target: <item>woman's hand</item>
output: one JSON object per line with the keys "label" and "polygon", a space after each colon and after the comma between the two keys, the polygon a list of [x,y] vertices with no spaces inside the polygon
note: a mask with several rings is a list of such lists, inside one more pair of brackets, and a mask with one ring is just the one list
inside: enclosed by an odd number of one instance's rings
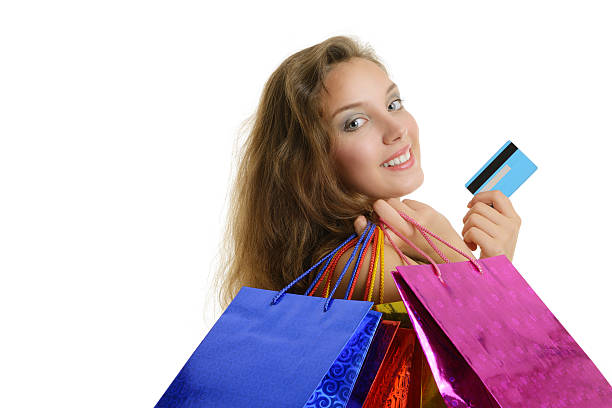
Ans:
{"label": "woman's hand", "polygon": [[[407,199],[400,201],[397,197],[385,200],[377,200],[373,206],[376,213],[389,225],[395,229],[433,259],[437,264],[445,262],[412,224],[400,216],[400,211],[417,221],[421,225],[467,255],[474,257],[470,250],[459,234],[454,230],[448,220],[441,214],[426,204],[413,200]],[[421,254],[391,231],[388,230],[389,235],[397,247],[407,256],[412,259],[428,262]],[[458,262],[467,261],[468,259],[456,251],[448,247],[436,239],[428,235],[429,238],[451,262]],[[364,216],[360,216],[354,221],[355,230],[359,234],[363,231],[367,223]]]}
{"label": "woman's hand", "polygon": [[[476,194],[468,204],[469,210],[463,219],[464,227],[462,233],[464,241],[471,250],[475,250],[478,245],[481,249],[480,259],[504,254],[512,262],[518,236],[521,220],[511,204],[510,199],[497,189]],[[488,205],[493,203],[493,208]]]}

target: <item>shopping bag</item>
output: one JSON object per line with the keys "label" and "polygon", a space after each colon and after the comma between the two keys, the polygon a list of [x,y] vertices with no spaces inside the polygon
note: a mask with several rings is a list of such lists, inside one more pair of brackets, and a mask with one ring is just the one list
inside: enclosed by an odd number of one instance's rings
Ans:
{"label": "shopping bag", "polygon": [[[372,239],[378,237],[378,233],[375,233],[375,224],[369,223],[359,239],[355,238],[345,241],[344,245],[340,247],[334,256],[322,267],[305,294],[312,296],[316,291],[322,282],[326,282],[324,293],[325,297],[329,296],[332,274],[336,267],[339,259],[347,250],[353,248],[351,256],[345,265],[335,286],[337,288],[353,259],[358,254],[344,298],[351,301],[355,284],[357,280],[363,260],[363,255]],[[364,381],[364,373],[375,371],[380,363],[375,357],[382,352],[383,357],[388,345],[384,346],[384,327],[382,332],[378,329],[382,326],[379,324],[376,329],[370,346],[367,352],[368,359],[364,353],[359,355],[360,360],[353,360],[359,364],[356,371],[360,376],[353,378],[355,387],[345,395],[350,398],[347,402],[347,407],[361,407],[361,403],[355,405],[354,396],[363,392],[364,383],[368,385],[372,382]],[[329,406],[337,406],[331,401],[315,399],[316,391],[308,402],[314,407]],[[371,281],[374,263],[372,261],[369,268],[369,277]],[[379,318],[382,313],[376,312]],[[371,301],[371,297],[366,300]]]}
{"label": "shopping bag", "polygon": [[[404,309],[401,315],[403,322],[382,320],[378,326],[365,360],[347,404],[347,408],[378,407],[391,407],[395,408],[414,407],[421,408],[421,383],[420,370],[424,359],[415,354],[419,352],[415,334]],[[357,277],[361,268],[364,250],[371,243],[372,252],[364,294],[364,300],[371,301],[374,294],[373,290],[380,264],[380,280],[379,305],[374,305],[373,309],[382,312],[386,308],[379,309],[383,301],[384,275],[384,238],[381,228],[371,225],[364,245],[360,250],[352,275]],[[329,266],[321,271],[306,293],[313,294],[322,282],[326,282],[324,292],[326,296],[331,286],[331,277],[340,256],[355,245],[356,240],[352,240],[340,249],[331,261]],[[352,280],[347,287],[345,298],[352,299],[355,280]],[[346,269],[351,262],[348,261],[345,266]],[[403,304],[400,300],[399,304],[403,308]],[[353,253],[358,250],[356,246]]]}
{"label": "shopping bag", "polygon": [[[361,373],[365,357],[372,343],[379,324],[381,313],[371,310],[364,321],[369,319],[369,323],[353,337],[319,385],[306,403],[305,408],[335,407],[344,407],[349,402],[348,398],[352,393],[353,388],[356,383],[357,374]],[[337,253],[328,259],[327,263],[321,268],[315,280],[306,291],[306,295],[312,295],[316,289],[315,285],[328,273],[334,269],[340,256],[347,250],[354,246],[353,251],[340,276],[332,292],[336,290],[341,280],[355,256],[358,252],[358,257],[350,279],[349,288],[345,294],[345,299],[351,300],[352,289],[359,273],[359,268],[363,259],[363,254],[371,239],[375,224],[368,223],[367,227],[359,238],[348,239],[344,244],[337,248]],[[329,296],[330,284],[326,287],[325,297]]]}
{"label": "shopping bag", "polygon": [[338,247],[282,290],[274,291],[243,287],[204,338],[160,399],[155,407],[292,407],[304,407],[319,402],[323,407],[326,401],[333,401],[333,406],[344,407],[351,391],[362,361],[380,319],[380,313],[370,310],[373,302],[339,299],[332,299],[336,286],[327,298],[300,295],[287,292],[293,285],[335,254]]}
{"label": "shopping bag", "polygon": [[[387,399],[392,401],[385,405],[381,404],[378,406],[384,406],[416,408],[446,408],[447,406],[442,397],[437,387],[430,368],[418,341],[414,342],[414,350],[409,354],[405,354],[405,359],[410,360],[409,373],[409,386],[408,393],[405,397],[405,402],[393,396],[402,395],[396,391],[392,390],[387,394],[392,397]],[[394,321],[401,328],[406,330],[403,335],[407,337],[417,338],[404,304],[402,301],[393,302],[373,305],[373,309],[382,313],[381,324],[390,321]],[[390,381],[394,379],[385,376]],[[399,352],[402,352],[402,348],[398,348]]]}
{"label": "shopping bag", "polygon": [[399,322],[381,320],[378,326],[365,360],[347,404],[347,408],[362,408],[374,382],[399,328]]}
{"label": "shopping bag", "polygon": [[[377,367],[375,372],[368,371],[368,360],[366,360],[347,406],[351,408],[366,407],[423,408],[445,408],[446,405],[439,392],[431,371],[418,342],[414,330],[402,301],[383,303],[383,290],[379,291],[379,303],[374,305],[372,309],[382,313],[381,321],[367,357],[377,349],[377,341],[378,332],[384,329],[385,325],[395,322],[399,329],[394,330],[385,350],[384,360]],[[383,236],[383,229],[377,228],[379,233],[376,252],[372,251],[376,266],[380,261],[381,271],[384,270],[384,235],[391,241],[391,239],[385,231]],[[369,291],[366,300],[372,300],[373,283],[375,276],[370,270],[368,278]],[[370,395],[357,394],[360,388],[365,388]],[[381,273],[380,289],[384,287],[384,274]],[[394,250],[399,251],[396,246]]]}
{"label": "shopping bag", "polygon": [[[392,274],[442,397],[449,407],[499,407],[504,408],[523,407],[612,407],[612,388],[594,364],[526,282],[504,254],[478,260],[470,257],[427,230],[406,214],[400,213],[403,218],[414,225],[447,263],[437,264],[393,228],[381,220],[393,232],[424,255],[432,264],[397,266]],[[464,262],[449,262],[425,234],[430,235],[469,259]]]}
{"label": "shopping bag", "polygon": [[413,385],[414,368],[413,366],[416,337],[413,329],[400,328],[398,323],[397,330],[383,362],[380,367],[364,402],[363,408],[393,407],[396,408],[409,408],[417,406],[411,402],[417,399],[416,389]]}

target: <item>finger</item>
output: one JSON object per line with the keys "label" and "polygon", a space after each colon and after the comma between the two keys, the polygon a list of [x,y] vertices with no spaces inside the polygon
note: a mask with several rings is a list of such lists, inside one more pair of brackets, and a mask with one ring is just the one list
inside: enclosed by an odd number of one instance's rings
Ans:
{"label": "finger", "polygon": [[512,205],[509,198],[502,193],[501,191],[497,190],[490,190],[488,191],[480,192],[474,196],[468,204],[469,209],[474,203],[478,202],[482,202],[486,204],[492,204],[494,208],[504,215],[510,217],[516,217],[517,214]]}
{"label": "finger", "polygon": [[[401,202],[406,205],[410,209],[416,212],[420,211],[427,208],[431,207],[426,204],[415,200],[405,199],[401,201]],[[406,213],[409,215],[411,214]]]}
{"label": "finger", "polygon": [[363,233],[367,225],[367,220],[362,214],[355,219],[354,223],[354,227],[357,234],[360,235]]}
{"label": "finger", "polygon": [[464,226],[461,234],[463,237],[470,228],[475,227],[487,233],[490,237],[496,238],[500,235],[499,233],[500,227],[489,219],[480,214],[475,213],[471,216],[468,221]]}
{"label": "finger", "polygon": [[495,241],[493,237],[489,236],[488,234],[476,227],[471,227],[466,233],[463,239],[466,244],[471,249],[470,245],[477,245],[481,248],[481,252],[486,251],[491,248],[495,245]]}
{"label": "finger", "polygon": [[408,204],[403,201],[408,201],[409,200],[404,200],[400,201],[399,198],[390,198],[390,199],[383,200],[397,211],[401,211],[411,216],[415,215],[415,209]]}
{"label": "finger", "polygon": [[[401,217],[396,209],[385,200],[379,199],[373,205],[373,207],[378,216],[384,220],[388,224],[406,237],[412,236],[415,231],[415,228]],[[403,212],[406,208],[400,207]]]}
{"label": "finger", "polygon": [[472,214],[479,214],[490,220],[494,223],[501,226],[504,222],[504,216],[497,209],[489,207],[489,206],[481,202],[476,202],[465,215],[462,221],[465,224]]}
{"label": "finger", "polygon": [[[406,199],[401,201],[396,198],[393,198],[385,200],[398,214],[402,212],[407,215],[416,220],[420,223],[422,222],[422,217],[419,217],[418,213],[423,207],[429,207],[425,204],[414,200],[410,200]],[[405,220],[405,222],[412,226],[413,225],[409,221]]]}

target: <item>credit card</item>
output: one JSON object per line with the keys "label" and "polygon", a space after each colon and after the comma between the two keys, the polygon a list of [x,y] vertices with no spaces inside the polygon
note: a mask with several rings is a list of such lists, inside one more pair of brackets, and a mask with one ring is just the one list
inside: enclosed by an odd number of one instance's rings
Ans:
{"label": "credit card", "polygon": [[509,140],[508,140],[465,185],[468,190],[474,195],[480,192],[492,190],[500,190],[505,196],[509,197],[534,173],[537,168],[534,163]]}

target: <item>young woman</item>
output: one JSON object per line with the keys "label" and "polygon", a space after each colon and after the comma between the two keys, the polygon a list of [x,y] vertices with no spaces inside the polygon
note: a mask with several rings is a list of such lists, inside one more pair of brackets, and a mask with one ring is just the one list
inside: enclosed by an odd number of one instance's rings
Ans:
{"label": "young woman", "polygon": [[[221,305],[224,309],[243,285],[279,291],[355,232],[361,233],[369,220],[376,223],[379,216],[438,263],[444,262],[416,229],[398,215],[401,210],[431,231],[468,255],[479,246],[482,258],[503,254],[512,260],[521,221],[507,197],[498,191],[482,192],[474,197],[463,221],[465,225],[460,237],[445,217],[423,202],[398,199],[415,191],[423,182],[418,127],[414,118],[403,108],[399,87],[389,79],[386,69],[372,50],[349,37],[336,36],[291,55],[275,71],[266,83],[247,139],[239,158],[235,183],[232,189],[224,250],[217,280]],[[390,273],[402,261],[387,239],[384,246],[384,302],[401,300]],[[371,251],[367,251],[353,294],[353,299],[363,299]],[[393,241],[412,263],[429,263],[420,254],[388,230]],[[468,261],[461,255],[433,239],[451,262]],[[303,293],[315,276],[315,271],[292,288],[291,293]],[[333,276],[334,283],[351,255],[351,249],[340,258]],[[343,297],[350,278],[348,271],[333,297]]]}

